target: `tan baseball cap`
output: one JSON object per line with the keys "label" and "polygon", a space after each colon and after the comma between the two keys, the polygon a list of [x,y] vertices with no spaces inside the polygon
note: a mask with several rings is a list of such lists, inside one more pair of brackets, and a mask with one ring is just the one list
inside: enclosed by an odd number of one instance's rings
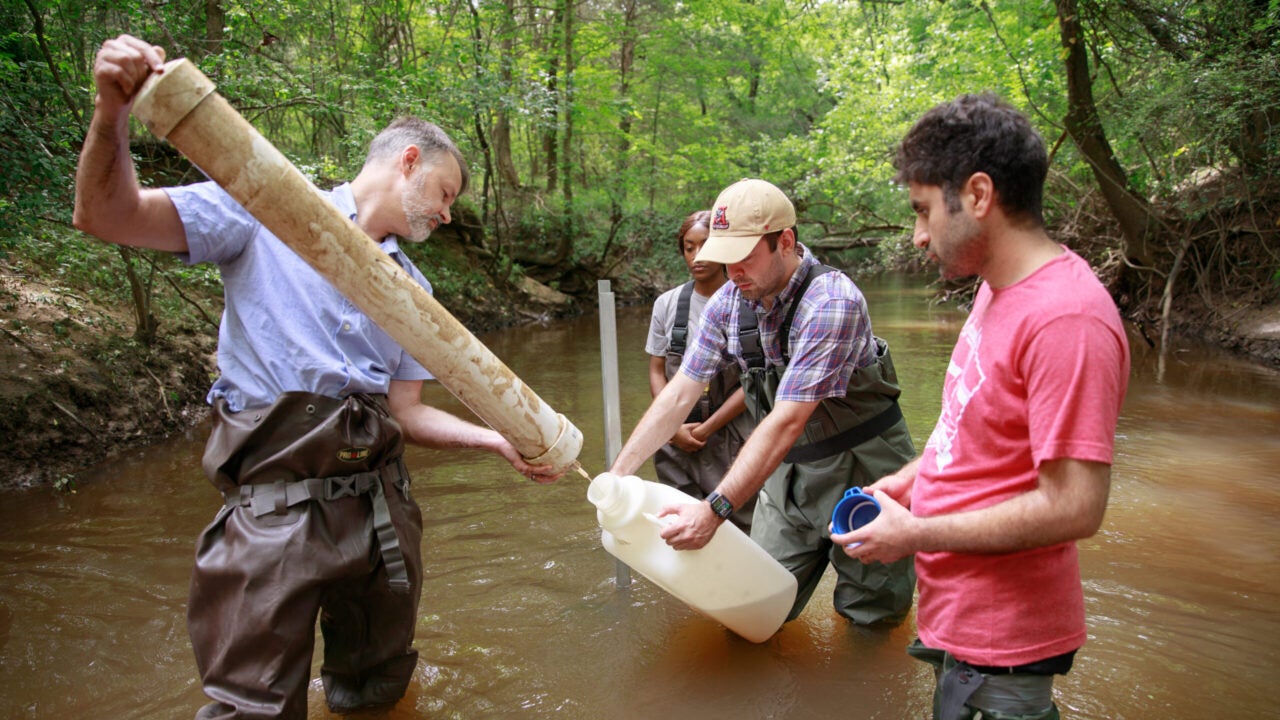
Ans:
{"label": "tan baseball cap", "polygon": [[739,262],[749,254],[763,235],[793,227],[796,221],[794,206],[781,190],[769,182],[758,179],[743,179],[722,191],[712,206],[712,215],[708,238],[694,260],[726,264]]}

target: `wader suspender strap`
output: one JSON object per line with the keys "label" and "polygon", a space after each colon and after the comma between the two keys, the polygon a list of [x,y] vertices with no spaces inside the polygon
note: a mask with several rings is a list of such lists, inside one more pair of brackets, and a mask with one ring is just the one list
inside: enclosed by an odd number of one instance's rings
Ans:
{"label": "wader suspender strap", "polygon": [[[407,572],[407,568],[385,495],[382,483],[377,483],[373,491],[374,529],[378,540],[380,551],[388,578],[388,584],[393,592],[408,593],[411,588]],[[397,490],[405,494],[408,475],[403,466],[403,460],[399,459],[394,463],[385,467],[398,467],[396,482]]]}
{"label": "wader suspender strap", "polygon": [[401,458],[378,469],[351,475],[320,478],[311,478],[290,482],[282,481],[241,485],[223,494],[226,508],[245,507],[257,518],[267,514],[284,514],[289,508],[307,501],[332,501],[370,493],[374,515],[374,527],[391,589],[407,592],[410,588],[405,562],[394,527],[381,480],[389,478],[403,495],[407,491],[408,474]]}
{"label": "wader suspender strap", "polygon": [[[873,417],[857,425],[815,443],[793,447],[784,459],[786,463],[796,464],[816,461],[855,447],[887,431],[904,418],[900,407],[895,397],[892,404]],[[739,339],[742,355],[749,369],[754,368],[764,368],[766,364],[756,316],[745,300],[741,298],[739,310]],[[839,272],[834,268],[821,264],[811,266],[791,303],[778,334],[778,340],[784,365],[789,363],[789,335],[796,311],[813,279],[829,272]]]}
{"label": "wader suspender strap", "polygon": [[763,369],[766,363],[757,318],[754,312],[745,299],[741,299],[739,307],[738,328],[740,351],[748,370],[755,369]]}
{"label": "wader suspender strap", "polygon": [[[689,281],[682,286],[678,297],[673,326],[667,351],[668,356],[683,357],[688,343],[688,323],[690,311],[691,300],[694,290],[694,281]],[[709,386],[705,386],[697,404],[692,409],[685,422],[705,422],[715,410],[711,406],[709,391]]]}
{"label": "wader suspender strap", "polygon": [[[764,368],[766,363],[756,316],[744,298],[740,298],[739,317],[739,338],[742,356],[748,368]],[[823,265],[812,265],[809,269],[794,297],[778,333],[778,340],[784,367],[789,361],[789,335],[796,311],[807,290],[814,278],[829,272],[838,272],[835,268]]]}
{"label": "wader suspender strap", "polygon": [[694,281],[689,281],[682,288],[678,298],[674,322],[667,351],[668,355],[682,356],[687,348],[688,332],[688,319],[692,293],[694,288]]}

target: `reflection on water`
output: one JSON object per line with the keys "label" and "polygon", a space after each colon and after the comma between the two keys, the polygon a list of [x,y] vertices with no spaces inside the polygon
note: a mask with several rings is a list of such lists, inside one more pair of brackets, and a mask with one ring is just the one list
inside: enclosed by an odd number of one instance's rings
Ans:
{"label": "reflection on water", "polygon": [[[570,475],[551,487],[529,484],[491,456],[412,449],[408,458],[425,519],[425,584],[416,645],[422,655],[409,696],[384,717],[397,718],[904,718],[926,717],[932,678],[902,651],[913,634],[912,622],[890,631],[870,632],[851,627],[830,610],[830,577],[802,616],[764,645],[750,644],[690,610],[638,576],[628,591],[614,588],[614,560],[602,550],[583,479]],[[1133,380],[1121,421],[1110,508],[1101,534],[1081,545],[1091,637],[1071,674],[1057,682],[1064,715],[1075,718],[1270,717],[1280,696],[1270,679],[1280,661],[1280,374],[1191,347],[1169,358],[1159,384],[1155,359],[1135,337]],[[133,453],[85,473],[74,495],[41,491],[7,495],[0,511],[0,718],[184,718],[203,703],[184,625],[186,590],[195,537],[220,504],[198,468],[205,428]],[[604,469],[597,320],[587,318],[484,335],[480,338],[553,407],[584,431],[583,465],[592,473]],[[877,333],[889,340],[905,392],[902,403],[918,445],[927,437],[937,412],[942,379],[963,316],[951,309],[930,307],[922,285],[895,279],[865,284]],[[648,308],[622,308],[619,314],[622,427],[628,432],[648,404],[644,342]],[[428,391],[431,401],[465,414],[453,398],[436,386]],[[312,718],[328,717],[317,680],[311,690]]]}

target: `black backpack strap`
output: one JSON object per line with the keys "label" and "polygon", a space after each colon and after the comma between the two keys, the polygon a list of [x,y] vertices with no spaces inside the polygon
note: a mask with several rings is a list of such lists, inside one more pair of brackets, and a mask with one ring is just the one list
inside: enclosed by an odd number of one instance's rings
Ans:
{"label": "black backpack strap", "polygon": [[668,355],[683,356],[687,346],[688,336],[688,321],[691,299],[694,287],[694,282],[689,280],[682,288],[678,298],[673,326],[667,350]]}

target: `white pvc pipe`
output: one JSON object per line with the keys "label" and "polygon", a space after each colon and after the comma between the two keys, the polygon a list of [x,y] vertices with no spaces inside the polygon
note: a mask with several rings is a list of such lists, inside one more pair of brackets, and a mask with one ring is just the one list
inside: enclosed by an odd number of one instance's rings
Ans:
{"label": "white pvc pipe", "polygon": [[[609,280],[598,280],[599,317],[604,418],[606,467],[611,468],[622,447],[620,409],[620,387],[618,365],[615,300]],[[629,587],[631,580],[630,568],[620,560],[616,560],[616,587],[620,589]]]}
{"label": "white pvc pipe", "polygon": [[481,419],[505,437],[531,463],[551,465],[559,471],[574,467],[583,442],[580,430],[544,402],[352,222],[326,200],[315,186],[217,93],[214,84],[189,61],[180,59],[167,63],[162,74],[152,74],[134,102],[133,113],[155,136],[169,141],[383,329]]}

